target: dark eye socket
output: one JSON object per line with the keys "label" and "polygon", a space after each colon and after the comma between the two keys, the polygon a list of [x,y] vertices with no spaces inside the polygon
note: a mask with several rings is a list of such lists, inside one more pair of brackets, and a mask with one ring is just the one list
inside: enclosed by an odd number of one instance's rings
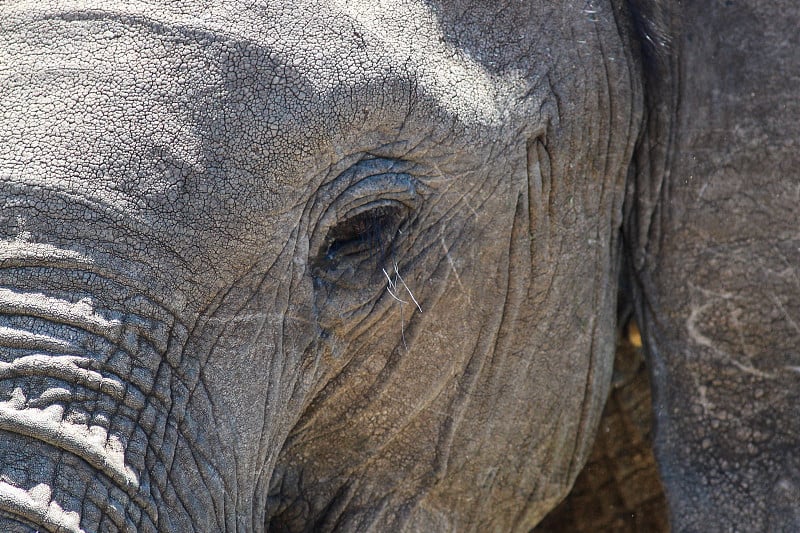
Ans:
{"label": "dark eye socket", "polygon": [[422,199],[417,189],[424,187],[412,174],[398,171],[411,164],[403,161],[378,158],[368,158],[358,162],[320,190],[320,204],[326,206],[311,234],[309,245],[314,252],[311,258],[311,272],[319,286],[328,290],[370,288],[376,287],[375,277],[384,278],[383,269],[388,270],[404,248],[412,243],[401,238],[406,229],[412,232]]}
{"label": "dark eye socket", "polygon": [[404,205],[391,201],[369,204],[333,227],[329,230],[325,240],[324,260],[335,269],[341,262],[349,260],[358,261],[373,260],[377,263],[383,261],[391,252],[394,239],[403,222],[406,212]]}

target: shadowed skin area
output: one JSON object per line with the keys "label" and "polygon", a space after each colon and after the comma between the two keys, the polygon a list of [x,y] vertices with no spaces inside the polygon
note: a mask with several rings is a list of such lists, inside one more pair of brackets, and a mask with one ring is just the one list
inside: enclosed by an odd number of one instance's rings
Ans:
{"label": "shadowed skin area", "polygon": [[796,456],[800,441],[800,353],[798,261],[800,252],[797,224],[800,115],[798,94],[800,5],[796,2],[747,0],[706,4],[686,3],[664,18],[663,33],[670,36],[667,54],[655,54],[645,82],[649,114],[647,138],[634,161],[638,173],[626,202],[625,240],[629,247],[640,324],[651,371],[655,428],[655,452],[669,504],[671,527],[677,532],[738,531],[800,531],[800,466]]}
{"label": "shadowed skin area", "polygon": [[213,531],[396,530],[527,531],[566,493],[587,457],[611,376],[615,299],[624,181],[641,120],[641,98],[625,24],[610,3],[517,4],[320,1],[277,4],[100,2],[5,2],[0,9],[0,502],[3,529],[65,531]]}
{"label": "shadowed skin area", "polygon": [[653,386],[655,453],[669,506],[669,523],[676,532],[800,531],[800,417],[800,353],[798,262],[800,258],[798,231],[800,108],[797,81],[800,77],[800,4],[790,1],[739,0],[707,3],[645,2],[636,23],[650,21],[643,40],[646,124],[634,158],[625,209],[624,239],[635,300]]}

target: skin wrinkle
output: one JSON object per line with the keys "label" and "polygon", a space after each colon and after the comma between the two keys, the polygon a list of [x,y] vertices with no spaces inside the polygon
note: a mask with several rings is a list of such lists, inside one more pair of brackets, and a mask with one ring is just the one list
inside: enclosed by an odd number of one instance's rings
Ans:
{"label": "skin wrinkle", "polygon": [[[205,469],[211,464],[211,457],[203,454],[199,450],[199,448],[192,447],[188,447],[190,455],[196,467],[196,471],[201,473],[202,479],[207,491],[211,494],[219,494],[219,486],[208,487],[208,479],[205,474]],[[221,517],[218,513],[214,513],[213,515],[218,528],[222,529],[222,525],[220,522]],[[201,460],[198,462],[198,454]]]}
{"label": "skin wrinkle", "polygon": [[[177,427],[172,414],[176,402],[170,401],[167,408],[168,415],[165,419],[164,430],[159,440],[161,445],[157,449],[151,448],[161,460],[163,465],[166,478],[165,480],[171,481],[171,473],[174,467],[175,455],[177,448],[177,442],[180,434],[176,431]],[[163,359],[155,376],[163,375],[162,371],[166,368]],[[165,487],[168,494],[176,492],[170,483]],[[179,503],[185,512],[187,509],[183,501],[179,499]],[[162,515],[159,513],[159,521]]]}
{"label": "skin wrinkle", "polygon": [[[512,275],[514,253],[515,235],[518,230],[517,224],[520,201],[522,194],[521,192],[517,202],[517,209],[509,233],[509,239],[508,270],[505,279],[506,288],[505,293],[506,295],[492,344],[494,348],[483,357],[475,376],[481,373],[486,364],[495,363],[495,355],[498,351],[502,352],[503,342],[502,332],[505,325],[516,321],[518,309],[515,304],[519,303],[521,299],[514,298],[513,294],[521,295],[523,291],[512,291],[512,285],[519,277]],[[436,454],[441,454],[440,465],[437,470],[442,471],[446,469],[456,427],[463,417],[464,409],[457,409],[457,417],[453,417],[450,432],[440,437],[439,449],[444,451]],[[519,276],[522,278],[521,285],[527,285],[527,272]],[[483,509],[476,508],[473,512],[477,514],[482,514]],[[472,387],[476,386],[473,380]],[[469,365],[473,365],[471,359]],[[490,379],[492,373],[490,369]],[[439,477],[443,477],[440,472]]]}
{"label": "skin wrinkle", "polygon": [[[580,432],[576,434],[573,447],[574,451],[571,455],[572,459],[568,467],[568,471],[573,479],[578,475],[582,466],[580,463],[576,464],[575,459],[581,456],[585,456],[586,451],[580,454],[579,450],[587,440],[583,434],[592,424],[587,421],[587,417],[592,416],[591,408],[587,398],[595,390],[591,385],[595,377],[594,361],[590,359],[589,368],[586,374],[586,384],[579,422]],[[600,84],[606,93],[598,92],[598,108],[604,108],[604,95],[608,100],[608,122],[605,127],[607,132],[613,131],[611,118],[614,113],[614,107],[609,88],[610,79],[607,62],[603,61],[604,83]],[[608,165],[611,152],[612,134],[606,135],[607,141],[603,163],[604,167],[601,175],[609,175]],[[589,353],[596,353],[594,344],[598,336],[597,322],[592,318],[590,328],[591,346]],[[598,304],[601,299],[602,282],[596,286],[593,296],[592,308],[599,308]],[[602,56],[606,57],[602,40],[599,35],[599,31],[595,25],[598,45]],[[600,192],[599,205],[609,205],[603,200],[608,191],[604,186]],[[598,256],[597,262],[602,264],[603,249],[597,246],[595,251]],[[602,227],[598,227],[595,236],[595,242],[600,243]],[[598,414],[594,413],[595,419]]]}
{"label": "skin wrinkle", "polygon": [[[19,358],[12,364],[0,363],[0,370],[6,379],[12,377],[46,376],[63,380],[68,383],[73,379],[72,383],[78,384],[93,391],[104,394],[133,409],[140,409],[144,404],[145,395],[137,389],[132,389],[132,385],[128,384],[124,390],[119,391],[122,381],[114,381],[100,374],[78,366],[80,362],[86,363],[89,361],[70,357],[50,357],[44,358],[36,355]],[[135,398],[130,398],[130,389]]]}
{"label": "skin wrinkle", "polygon": [[68,518],[65,521],[60,515],[50,518],[51,512],[50,508],[46,509],[38,508],[30,509],[30,504],[37,505],[33,502],[26,502],[25,500],[30,498],[29,494],[7,493],[4,489],[4,483],[0,485],[0,500],[5,506],[18,512],[27,521],[32,524],[44,524],[48,531],[55,532],[61,530],[73,532],[82,531],[71,523],[68,525],[64,523],[68,521],[73,522]]}
{"label": "skin wrinkle", "polygon": [[[4,275],[13,269],[19,269],[33,267],[37,262],[43,262],[43,267],[68,270],[75,269],[100,276],[104,281],[119,285],[121,290],[130,290],[136,294],[143,295],[147,293],[146,287],[130,278],[125,276],[125,272],[117,273],[89,262],[78,264],[56,262],[52,263],[47,261],[47,256],[52,253],[62,253],[71,254],[71,251],[53,249],[52,252],[45,246],[41,253],[44,255],[41,259],[37,256],[24,259],[20,261],[16,252],[10,257],[4,258],[0,267],[0,275]],[[160,301],[154,297],[147,296],[146,298],[169,316],[171,320],[176,321],[184,326],[179,315],[165,303]],[[150,325],[145,326],[134,322],[126,322],[124,326],[135,327],[146,340],[151,340],[145,336],[147,331],[157,329]],[[49,318],[52,306],[46,306],[48,315],[41,318]],[[0,289],[0,293],[11,293],[5,289]],[[129,320],[134,316],[129,316],[125,318]],[[118,311],[112,314],[119,315]],[[4,248],[1,244],[0,251]]]}
{"label": "skin wrinkle", "polygon": [[[297,383],[299,378],[295,373],[294,379],[290,381],[291,385],[288,386],[290,399],[296,397],[300,392],[297,387]],[[282,300],[286,302],[281,323],[281,332],[286,335],[286,312],[289,308],[291,304],[288,295]],[[264,420],[266,421],[270,419],[268,415],[268,407],[271,403],[267,401],[264,405]],[[264,453],[263,448],[259,445],[259,452],[264,458],[260,463],[265,464],[265,460],[270,454],[268,453]],[[289,285],[290,289],[294,288],[295,282],[294,273],[292,270],[291,279]],[[284,367],[281,372],[281,376],[285,381],[287,372],[284,364]],[[275,449],[280,447],[284,444],[275,442]],[[276,352],[280,353],[283,347],[276,347]],[[254,505],[252,513],[255,516],[264,515],[256,514]],[[303,348],[303,357],[306,354],[307,348]],[[258,473],[263,476],[263,469]],[[264,431],[268,430],[268,428],[264,426]],[[295,247],[298,245],[295,239]],[[297,421],[293,421],[292,424]]]}
{"label": "skin wrinkle", "polygon": [[[327,396],[325,391],[333,381],[365,363],[369,352],[365,351],[368,341],[364,341],[361,345],[357,344],[360,338],[371,335],[370,328],[393,309],[392,304],[388,306],[384,304],[382,313],[373,308],[365,316],[365,320],[370,320],[369,324],[354,329],[353,339],[350,343],[355,354],[364,354],[364,358],[354,357],[350,358],[336,373],[329,381],[322,383],[308,401],[316,400],[335,401],[337,396]],[[311,403],[303,409],[304,416],[308,419],[300,425],[295,425],[292,431],[293,434],[301,435],[306,427],[316,425],[314,421],[315,406]],[[375,301],[376,306],[382,302],[386,299],[379,299]],[[326,435],[322,433],[318,438],[322,438]],[[290,435],[287,442],[294,438]],[[333,393],[337,393],[335,387]],[[347,392],[342,389],[342,393]]]}
{"label": "skin wrinkle", "polygon": [[[550,438],[543,441],[547,444],[547,449],[544,450],[537,448],[530,450],[531,447],[535,446],[535,443],[530,443],[527,447],[530,453],[528,455],[542,456],[542,462],[546,464],[558,456],[560,451],[558,449],[563,443],[552,434],[557,432],[559,428],[557,424],[550,424],[551,433]],[[521,524],[524,519],[524,515],[527,511],[528,507],[535,503],[533,500],[533,492],[528,497],[528,506],[522,508],[516,513],[515,524]],[[548,419],[553,419],[557,414],[557,409],[553,406],[549,406]]]}
{"label": "skin wrinkle", "polygon": [[[187,498],[175,489],[181,485],[175,482],[173,471],[174,461],[170,466],[167,475],[171,482],[168,489],[171,502],[173,501],[179,505],[181,510],[187,515],[191,515],[191,505],[187,504]],[[173,455],[173,462],[175,453]],[[175,451],[177,452],[177,447]]]}
{"label": "skin wrinkle", "polygon": [[[72,450],[64,448],[61,441],[57,441],[49,442],[49,438],[33,435],[27,435],[38,439],[51,445],[59,447],[62,452],[67,452],[71,454],[82,462],[88,462],[91,466],[99,467],[95,459],[86,456],[77,444],[71,443]],[[100,467],[97,469],[105,476],[109,476],[112,481],[113,479],[113,474],[109,474],[106,468]],[[59,436],[56,430],[47,431],[47,435]],[[140,501],[139,504],[144,504],[144,509],[147,509],[147,505],[145,501]],[[135,500],[137,496],[129,494],[128,496]],[[34,425],[31,425],[32,428],[37,429]],[[124,488],[127,484],[122,484]],[[25,434],[24,432],[20,432],[20,434]]]}
{"label": "skin wrinkle", "polygon": [[[283,316],[285,321],[286,314],[284,313],[279,313],[275,316]],[[262,282],[261,283],[263,284],[265,279],[270,276],[268,272],[265,277],[262,278]],[[269,402],[266,402],[265,405],[265,409],[267,409]],[[262,446],[258,448],[263,450],[263,446]],[[296,385],[292,385],[292,388],[296,387],[294,386]],[[264,419],[268,421],[268,417]],[[288,301],[288,300],[287,298],[283,298]],[[273,267],[270,267],[270,271],[272,268]],[[260,290],[256,291],[259,292],[260,292]],[[259,336],[258,334],[255,336]],[[285,327],[285,326],[286,325],[282,326]]]}
{"label": "skin wrinkle", "polygon": [[[184,436],[185,429],[191,422],[191,417],[183,417],[177,424],[178,437],[184,437],[182,442],[177,442],[177,446],[182,444],[182,448],[176,448],[176,451],[181,450],[184,457],[187,452],[189,456],[195,464],[196,468],[190,468],[189,471],[201,473],[201,481],[205,486],[208,480],[201,465],[197,460],[198,454],[203,455],[192,442],[192,439]],[[188,510],[194,502],[193,491],[184,495],[182,490],[176,494],[180,500]],[[218,472],[210,461],[204,461],[202,464],[207,472],[210,468],[212,474],[216,473],[218,478]],[[209,492],[209,494],[216,495],[220,495],[219,487],[215,487],[215,490]],[[187,486],[187,483],[172,483],[179,488]],[[213,518],[218,523],[219,518],[217,512],[212,512]],[[218,508],[217,498],[213,498],[214,510]],[[170,467],[170,474],[177,472]],[[186,468],[182,460],[180,466]],[[196,509],[196,504],[194,504],[194,509]],[[176,471],[184,475],[184,473]]]}
{"label": "skin wrinkle", "polygon": [[[108,392],[107,390],[106,392]],[[125,394],[127,394],[126,392]],[[134,405],[133,407],[135,407]]]}

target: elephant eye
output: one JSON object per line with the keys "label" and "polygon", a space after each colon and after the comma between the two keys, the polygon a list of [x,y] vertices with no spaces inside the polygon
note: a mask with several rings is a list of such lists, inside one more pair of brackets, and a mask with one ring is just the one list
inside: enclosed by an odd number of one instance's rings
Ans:
{"label": "elephant eye", "polygon": [[365,317],[378,303],[392,298],[392,291],[385,290],[399,278],[398,268],[405,274],[410,274],[419,256],[415,243],[421,242],[420,225],[426,212],[424,199],[429,190],[428,185],[418,179],[416,165],[403,160],[369,157],[360,160],[320,188],[309,215],[317,222],[310,224],[308,270],[314,289],[314,306],[320,325],[327,330],[346,329],[358,322],[355,317]]}
{"label": "elephant eye", "polygon": [[331,273],[346,267],[359,270],[370,275],[376,270],[380,272],[380,267],[392,254],[394,241],[399,232],[409,209],[401,203],[393,200],[378,200],[363,206],[345,215],[344,219],[329,229],[324,241],[322,253],[317,262],[318,266]]}
{"label": "elephant eye", "polygon": [[382,205],[370,206],[333,227],[328,233],[326,240],[327,245],[326,258],[330,260],[363,254],[376,254],[383,257],[392,238],[398,229],[398,222],[403,219],[402,206],[386,204]]}
{"label": "elephant eye", "polygon": [[359,161],[321,189],[318,194],[325,206],[312,230],[309,244],[311,251],[311,273],[319,287],[327,291],[371,289],[382,286],[382,282],[376,283],[377,278],[384,279],[384,270],[390,271],[394,262],[403,262],[404,258],[398,256],[413,241],[403,238],[406,231],[412,232],[425,188],[409,171],[412,165],[405,161],[380,158],[368,158]]}

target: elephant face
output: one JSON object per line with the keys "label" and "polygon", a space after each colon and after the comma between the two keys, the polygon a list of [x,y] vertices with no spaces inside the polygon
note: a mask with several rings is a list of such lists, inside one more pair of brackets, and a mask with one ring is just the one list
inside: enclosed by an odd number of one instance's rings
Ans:
{"label": "elephant face", "polygon": [[611,5],[545,4],[299,2],[297,6],[117,3],[7,3],[0,8],[0,232],[0,504],[5,528],[165,531],[355,529],[528,530],[565,493],[583,462],[607,390],[611,361],[622,188],[641,119],[640,96],[627,41]]}

